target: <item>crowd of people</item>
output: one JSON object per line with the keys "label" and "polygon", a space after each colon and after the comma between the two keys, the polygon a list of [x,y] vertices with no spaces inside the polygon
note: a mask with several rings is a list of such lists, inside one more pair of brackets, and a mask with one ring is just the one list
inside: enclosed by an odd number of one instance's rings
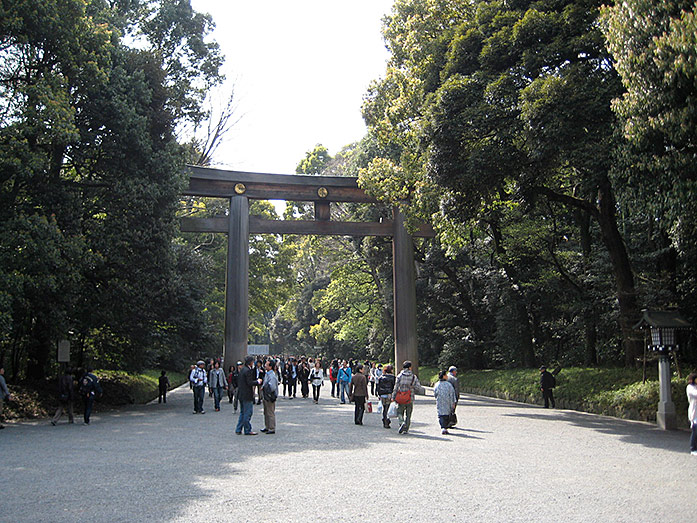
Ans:
{"label": "crowd of people", "polygon": [[[333,360],[325,369],[320,359],[270,356],[259,357],[247,356],[244,362],[240,361],[223,372],[220,359],[200,360],[190,368],[189,381],[194,400],[194,414],[205,414],[203,406],[206,389],[213,399],[215,411],[220,411],[221,399],[226,396],[234,411],[240,410],[235,433],[256,436],[251,425],[254,404],[263,406],[265,427],[260,431],[266,434],[276,434],[275,403],[279,395],[291,400],[299,395],[308,400],[312,386],[312,401],[317,405],[326,377],[331,385],[331,397],[336,399],[342,404],[349,402],[354,403],[354,423],[361,426],[367,403],[373,395],[378,401],[378,410],[382,415],[383,428],[391,429],[391,419],[397,418],[399,422],[399,434],[409,433],[413,408],[414,395],[423,388],[412,370],[412,362],[405,361],[399,374],[395,375],[393,366],[350,360]],[[439,383],[437,389],[438,414],[444,435],[457,421],[455,411],[459,395],[459,388],[456,368],[452,367],[441,375],[443,384]],[[161,377],[160,394],[165,394],[168,383],[164,384]]]}
{"label": "crowd of people", "polygon": [[[275,404],[282,388],[282,395],[289,399],[296,399],[299,386],[301,398],[308,398],[312,386],[312,400],[317,405],[326,376],[331,384],[331,396],[344,404],[348,401],[354,403],[354,423],[362,426],[366,403],[372,395],[378,399],[384,429],[389,429],[394,418],[399,419],[399,434],[407,434],[410,428],[414,396],[422,387],[412,370],[412,362],[405,361],[399,374],[395,375],[393,366],[347,360],[334,359],[325,371],[321,359],[305,358],[259,357],[247,356],[244,362],[239,361],[224,373],[221,360],[198,361],[196,365],[191,365],[189,383],[194,395],[194,414],[204,414],[203,404],[206,390],[213,399],[215,411],[219,411],[225,396],[235,412],[240,409],[236,430],[236,434],[256,435],[251,425],[254,404],[263,405],[264,415],[264,434],[274,434],[276,429]],[[83,404],[83,423],[88,426],[94,402],[102,393],[101,383],[90,367],[78,372],[66,366],[58,380],[58,407],[50,423],[55,426],[65,412],[69,423],[74,423],[73,402],[80,397]],[[451,366],[448,371],[440,370],[434,390],[437,414],[442,434],[446,434],[457,422],[456,411],[460,395],[456,366]],[[688,377],[687,394],[689,404],[688,415],[691,429],[690,450],[693,455],[697,455],[697,374],[693,373]],[[540,370],[540,386],[546,408],[556,406],[552,390],[556,385],[555,377],[543,366]],[[3,404],[12,398],[4,377],[4,368],[0,363],[0,423],[2,419]],[[167,392],[171,386],[165,370],[160,373],[158,403],[167,403]]]}

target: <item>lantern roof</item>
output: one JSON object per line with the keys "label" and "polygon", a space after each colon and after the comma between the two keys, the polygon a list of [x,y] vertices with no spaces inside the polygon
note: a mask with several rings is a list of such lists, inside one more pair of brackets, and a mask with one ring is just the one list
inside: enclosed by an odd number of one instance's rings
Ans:
{"label": "lantern roof", "polygon": [[676,311],[657,311],[644,309],[642,312],[642,318],[634,327],[635,329],[656,328],[691,329],[692,325]]}

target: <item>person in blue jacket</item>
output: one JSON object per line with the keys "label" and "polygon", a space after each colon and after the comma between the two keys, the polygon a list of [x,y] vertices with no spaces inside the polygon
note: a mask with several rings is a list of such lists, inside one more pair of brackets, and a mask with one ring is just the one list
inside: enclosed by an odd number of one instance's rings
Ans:
{"label": "person in blue jacket", "polygon": [[349,385],[351,381],[352,377],[352,371],[345,359],[342,366],[338,371],[337,380],[339,384],[341,404],[346,404],[346,399],[349,394]]}

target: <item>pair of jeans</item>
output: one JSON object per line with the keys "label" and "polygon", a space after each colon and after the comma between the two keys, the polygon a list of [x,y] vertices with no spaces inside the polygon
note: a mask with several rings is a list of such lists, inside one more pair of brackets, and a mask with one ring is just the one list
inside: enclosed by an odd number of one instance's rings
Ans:
{"label": "pair of jeans", "polygon": [[94,394],[90,393],[84,397],[85,408],[84,411],[84,423],[89,424],[94,402]]}
{"label": "pair of jeans", "polygon": [[240,412],[237,425],[235,432],[239,434],[244,430],[245,434],[252,432],[251,419],[252,418],[254,401],[240,400]]}
{"label": "pair of jeans", "polygon": [[349,390],[349,382],[345,382],[341,381],[343,382],[339,382],[340,394],[341,403],[345,403],[348,396]]}
{"label": "pair of jeans", "polygon": [[205,386],[193,386],[194,400],[194,412],[198,413],[203,411],[203,405],[205,393]]}
{"label": "pair of jeans", "polygon": [[397,412],[398,410],[398,416],[400,427],[404,426],[403,432],[407,432],[409,430],[413,408],[413,404],[412,402],[398,405]]}
{"label": "pair of jeans", "polygon": [[319,400],[320,394],[321,385],[313,385],[313,398],[316,403]]}
{"label": "pair of jeans", "polygon": [[232,387],[230,386],[228,390],[228,394],[230,399],[230,403],[233,403],[233,410],[237,410],[239,402],[238,393],[238,388],[236,387]]}
{"label": "pair of jeans", "polygon": [[553,408],[555,408],[555,402],[552,389],[543,389],[544,406],[545,408],[549,408],[549,403],[551,402],[552,409]]}
{"label": "pair of jeans", "polygon": [[389,418],[387,414],[391,403],[391,395],[383,395],[379,397],[383,406],[382,419],[384,428],[389,428],[391,423]]}
{"label": "pair of jeans", "polygon": [[354,416],[354,420],[356,424],[362,424],[363,416],[365,410],[365,406],[366,396],[354,396],[353,400],[355,404]]}
{"label": "pair of jeans", "polygon": [[697,451],[697,422],[696,422],[692,424],[692,430],[690,443],[691,447],[691,451]]}
{"label": "pair of jeans", "polygon": [[338,390],[337,382],[335,380],[330,382],[332,387],[331,393],[332,397],[334,397],[336,392],[337,395],[338,393],[339,388]]}
{"label": "pair of jeans", "polygon": [[217,386],[219,387],[216,387],[212,388],[214,400],[214,405],[215,409],[219,410],[220,408],[220,403],[222,396],[223,391],[223,387]]}

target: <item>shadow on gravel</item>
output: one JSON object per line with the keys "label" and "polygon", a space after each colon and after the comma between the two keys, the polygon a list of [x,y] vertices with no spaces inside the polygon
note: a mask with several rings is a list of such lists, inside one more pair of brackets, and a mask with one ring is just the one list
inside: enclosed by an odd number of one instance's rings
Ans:
{"label": "shadow on gravel", "polygon": [[482,407],[515,408],[525,408],[534,409],[539,408],[539,406],[530,404],[513,402],[512,400],[507,400],[489,397],[469,395],[470,394],[462,394],[459,405],[463,406]]}
{"label": "shadow on gravel", "polygon": [[[385,443],[407,450],[416,446],[473,436],[464,433],[441,437],[436,421],[435,401],[432,396],[418,396],[410,434],[399,435],[395,421],[391,430],[384,429],[378,412],[365,413],[363,426],[353,424],[353,405],[341,405],[334,398],[323,396],[316,406],[311,399],[278,399],[276,411],[277,426],[275,435],[237,436],[234,431],[238,416],[226,401],[219,412],[215,412],[210,398],[205,398],[206,415],[192,415],[192,392],[185,386],[169,393],[167,404],[149,403],[96,414],[90,426],[61,424],[53,428],[47,420],[36,424],[16,424],[3,431],[1,439],[3,466],[0,470],[0,484],[8,486],[3,493],[3,516],[10,521],[74,521],[78,520],[131,521],[134,513],[142,520],[169,520],[183,517],[190,505],[213,501],[217,504],[236,506],[237,492],[221,492],[211,488],[221,474],[242,478],[247,460],[281,454],[291,470],[305,470],[307,457],[304,451],[325,452],[328,460],[336,453],[359,456]],[[83,468],[94,470],[90,498],[100,502],[88,502],[78,481],[64,481]],[[258,432],[263,426],[263,408],[255,405],[252,421],[253,429]]]}
{"label": "shadow on gravel", "polygon": [[561,421],[577,426],[620,437],[623,442],[653,448],[676,452],[684,454],[688,444],[689,437],[686,431],[664,431],[645,423],[628,421],[596,415],[567,411],[544,410],[544,414],[523,413],[515,414],[504,414],[504,416],[550,421]]}

